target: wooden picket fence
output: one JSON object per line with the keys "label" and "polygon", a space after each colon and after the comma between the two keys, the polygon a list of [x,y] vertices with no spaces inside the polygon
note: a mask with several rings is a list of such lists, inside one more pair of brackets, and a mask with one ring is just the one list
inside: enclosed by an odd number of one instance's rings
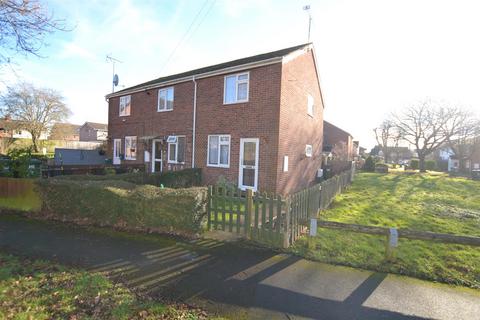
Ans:
{"label": "wooden picket fence", "polygon": [[208,230],[220,230],[228,232],[233,232],[246,238],[277,247],[287,247],[294,243],[301,235],[305,233],[309,224],[310,218],[316,218],[320,210],[326,209],[336,195],[344,190],[351,183],[354,173],[351,169],[339,175],[284,198],[278,194],[254,192],[250,190],[243,191],[238,189],[218,186],[210,186],[208,190]]}

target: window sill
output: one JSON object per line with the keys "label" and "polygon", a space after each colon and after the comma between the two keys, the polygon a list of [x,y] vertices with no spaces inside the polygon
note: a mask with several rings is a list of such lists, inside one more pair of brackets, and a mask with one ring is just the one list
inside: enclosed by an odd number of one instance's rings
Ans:
{"label": "window sill", "polygon": [[227,169],[231,167],[228,165],[219,165],[207,164],[207,167],[218,168],[227,168]]}
{"label": "window sill", "polygon": [[124,158],[124,160],[129,160],[132,161],[137,159],[135,158]]}
{"label": "window sill", "polygon": [[242,104],[247,103],[249,102],[248,98],[247,100],[243,100],[232,102],[226,102],[224,101],[223,105],[227,105]]}
{"label": "window sill", "polygon": [[157,108],[157,112],[168,112],[173,111],[173,109],[167,110],[158,110]]}
{"label": "window sill", "polygon": [[177,164],[182,165],[186,163],[184,162],[178,162],[170,161],[170,160],[166,163],[171,164]]}
{"label": "window sill", "polygon": [[124,115],[119,114],[119,117],[125,117],[130,116],[130,114],[126,115],[128,114]]}

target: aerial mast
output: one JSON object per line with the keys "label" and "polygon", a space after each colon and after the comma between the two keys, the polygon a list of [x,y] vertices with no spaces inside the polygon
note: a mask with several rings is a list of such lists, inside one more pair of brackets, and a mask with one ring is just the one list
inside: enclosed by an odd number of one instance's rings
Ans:
{"label": "aerial mast", "polygon": [[112,63],[112,94],[114,91],[114,89],[117,85],[118,87],[119,79],[119,78],[117,74],[115,74],[115,63],[121,63],[123,62],[111,56],[111,54],[110,54],[106,56],[106,61],[110,63]]}

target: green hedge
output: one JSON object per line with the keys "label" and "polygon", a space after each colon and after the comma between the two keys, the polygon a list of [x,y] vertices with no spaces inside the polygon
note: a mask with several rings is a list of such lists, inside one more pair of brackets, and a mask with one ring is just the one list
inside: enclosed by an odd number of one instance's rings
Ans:
{"label": "green hedge", "polygon": [[425,169],[430,171],[434,171],[436,168],[436,161],[434,160],[429,160],[425,161]]}
{"label": "green hedge", "polygon": [[202,220],[206,213],[205,208],[206,203],[207,189],[203,187],[198,187],[183,189],[160,188],[152,185],[138,185],[124,181],[117,180],[91,181],[78,181],[63,179],[43,179],[38,181],[38,191],[43,202],[43,210],[40,214],[50,218],[54,218],[78,223],[117,227],[127,229],[166,232],[191,235],[201,231]]}
{"label": "green hedge", "polygon": [[417,159],[412,159],[410,162],[409,169],[416,170],[420,169],[419,168],[419,160]]}
{"label": "green hedge", "polygon": [[79,181],[124,181],[139,185],[147,184],[157,186],[162,186],[170,188],[186,188],[201,185],[201,169],[197,168],[192,168],[176,171],[170,171],[163,173],[147,173],[141,172],[117,174],[97,175],[74,175],[58,176],[54,178],[57,179]]}

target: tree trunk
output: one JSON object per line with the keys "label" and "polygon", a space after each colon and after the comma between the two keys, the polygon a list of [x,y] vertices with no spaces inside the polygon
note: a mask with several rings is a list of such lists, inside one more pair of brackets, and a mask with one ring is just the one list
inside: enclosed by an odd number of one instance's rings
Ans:
{"label": "tree trunk", "polygon": [[425,163],[425,156],[423,155],[419,155],[419,171],[422,172],[426,172]]}
{"label": "tree trunk", "polygon": [[33,135],[32,133],[32,141],[33,151],[36,153],[40,152],[38,150],[37,142],[37,138],[34,133]]}

